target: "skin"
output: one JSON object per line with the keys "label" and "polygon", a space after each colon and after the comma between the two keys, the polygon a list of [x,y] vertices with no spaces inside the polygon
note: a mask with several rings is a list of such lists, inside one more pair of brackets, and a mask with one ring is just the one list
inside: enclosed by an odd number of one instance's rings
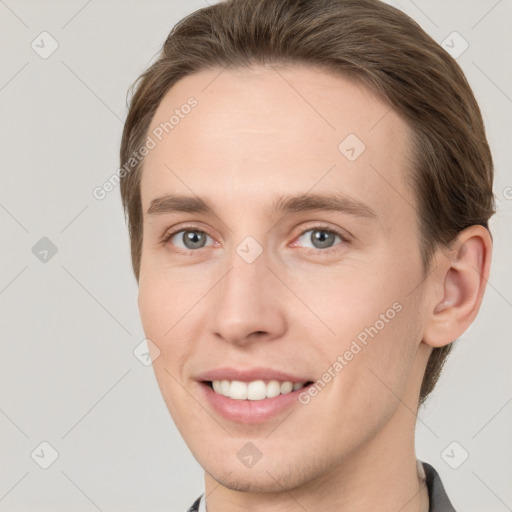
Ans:
{"label": "skin", "polygon": [[[411,511],[428,511],[428,495],[415,467],[414,432],[420,385],[431,348],[448,344],[465,331],[478,312],[489,270],[491,243],[486,229],[476,226],[466,229],[451,248],[436,251],[427,278],[422,271],[415,194],[406,181],[410,153],[408,125],[364,87],[338,75],[307,66],[256,66],[240,70],[207,70],[181,80],[168,91],[151,122],[150,132],[194,95],[199,104],[146,156],[141,184],[144,230],[139,286],[139,306],[145,335],[155,344],[153,368],[165,402],[188,447],[204,469],[208,511]],[[226,366],[245,368],[263,366],[320,379],[365,327],[370,327],[397,301],[403,308],[307,405],[297,403],[284,413],[258,424],[244,424],[222,418],[204,401],[195,377],[206,370]],[[374,209],[375,219],[324,210],[283,214],[272,213],[272,199],[284,195],[337,191]],[[205,198],[216,215],[177,212],[146,214],[152,200],[170,193]],[[328,252],[309,237],[317,225],[351,234],[346,242],[335,236]],[[355,134],[367,147],[352,163],[337,148],[347,134]],[[181,232],[164,243],[164,234],[185,229],[207,233],[204,247],[197,249],[185,247]],[[235,250],[248,235],[257,240],[264,252],[252,263],[245,262]],[[253,467],[245,467],[236,454],[247,442],[253,443],[263,455]]]}

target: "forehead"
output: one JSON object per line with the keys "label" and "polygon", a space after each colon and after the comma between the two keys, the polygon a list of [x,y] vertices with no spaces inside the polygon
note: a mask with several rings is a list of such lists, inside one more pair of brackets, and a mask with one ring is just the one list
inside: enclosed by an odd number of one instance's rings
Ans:
{"label": "forehead", "polygon": [[[359,83],[329,72],[310,67],[294,66],[258,66],[236,70],[210,69],[187,77],[177,82],[164,97],[152,120],[148,133],[157,143],[145,158],[141,186],[144,213],[153,198],[168,193],[196,195],[226,202],[227,193],[233,203],[238,199],[240,207],[247,203],[264,205],[270,191],[276,195],[297,193],[335,191],[369,202],[383,215],[400,215],[413,204],[412,194],[405,179],[409,164],[410,133],[407,124],[390,108]],[[193,109],[185,106],[194,103]]]}

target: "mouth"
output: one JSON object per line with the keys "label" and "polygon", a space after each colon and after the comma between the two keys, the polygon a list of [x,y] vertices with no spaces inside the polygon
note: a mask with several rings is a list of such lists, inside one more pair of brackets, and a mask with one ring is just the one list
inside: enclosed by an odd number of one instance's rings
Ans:
{"label": "mouth", "polygon": [[296,374],[288,373],[279,369],[261,366],[244,369],[241,365],[211,369],[194,377],[200,389],[200,397],[212,411],[230,421],[240,423],[253,423],[264,422],[282,414],[291,407],[301,406],[300,395],[314,382],[310,373]]}
{"label": "mouth", "polygon": [[271,380],[255,380],[247,382],[238,380],[225,380],[201,381],[206,385],[212,389],[214,393],[235,400],[242,400],[257,401],[274,398],[282,395],[286,395],[302,389],[312,384],[312,381],[298,382]]}
{"label": "mouth", "polygon": [[203,380],[198,382],[205,402],[216,413],[225,419],[240,424],[250,424],[263,423],[285,413],[290,407],[302,407],[299,397],[309,385],[313,385],[313,381],[295,382],[290,381],[264,380],[246,381],[224,380]]}

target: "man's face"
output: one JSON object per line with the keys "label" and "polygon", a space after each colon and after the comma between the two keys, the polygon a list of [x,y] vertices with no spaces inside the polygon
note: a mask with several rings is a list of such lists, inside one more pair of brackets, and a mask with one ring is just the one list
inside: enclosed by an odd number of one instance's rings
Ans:
{"label": "man's face", "polygon": [[[208,70],[181,80],[168,92],[155,114],[148,134],[157,133],[161,139],[146,157],[141,184],[144,230],[139,286],[139,304],[144,331],[160,352],[153,365],[164,400],[181,434],[204,470],[233,489],[279,491],[309,482],[390,435],[402,436],[389,426],[414,422],[414,414],[399,407],[400,399],[415,404],[425,362],[421,341],[424,318],[415,195],[407,184],[409,137],[407,125],[365,88],[346,79],[310,67],[292,66],[285,68],[258,67],[233,71]],[[219,396],[205,381],[205,372],[216,370],[256,371],[237,380],[265,382],[248,386],[255,394],[288,391],[276,371],[288,374],[291,382],[314,382],[312,386],[272,398],[251,401]],[[171,209],[171,202],[154,201],[170,195],[204,200],[211,210]],[[340,211],[317,204],[315,209],[305,208],[304,198],[312,194],[342,197]],[[168,135],[157,129],[179,109],[181,115]],[[244,385],[220,384],[226,393],[245,393]],[[282,210],[276,207],[292,197],[298,197],[294,207]],[[195,108],[181,108],[192,95],[197,101]]]}

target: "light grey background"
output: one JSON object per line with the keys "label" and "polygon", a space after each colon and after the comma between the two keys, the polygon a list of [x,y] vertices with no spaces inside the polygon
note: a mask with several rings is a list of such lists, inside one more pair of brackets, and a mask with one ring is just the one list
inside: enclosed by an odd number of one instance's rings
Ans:
{"label": "light grey background", "polygon": [[[151,366],[144,366],[132,353],[144,338],[138,316],[136,283],[131,270],[128,239],[117,188],[99,202],[91,192],[116,172],[127,88],[155,56],[173,25],[183,16],[206,5],[206,0],[152,1],[72,1],[0,0],[0,227],[1,231],[0,272],[0,511],[185,511],[203,488],[203,473],[176,430],[163,402]],[[511,344],[512,292],[510,256],[512,245],[512,139],[511,0],[450,1],[402,0],[393,2],[420,23],[438,43],[445,40],[458,51],[465,42],[451,33],[456,30],[470,46],[458,57],[482,109],[495,162],[498,212],[491,225],[495,243],[492,272],[479,318],[456,345],[436,391],[418,417],[417,456],[436,466],[458,511],[512,511],[512,407]],[[43,263],[31,250],[45,236],[58,248],[56,254]],[[47,470],[39,466],[51,461],[51,449],[40,443],[48,442],[59,456]],[[31,47],[32,41],[40,53],[49,52],[53,38],[58,44],[56,51],[45,59]],[[470,456],[456,469],[466,454]]]}

